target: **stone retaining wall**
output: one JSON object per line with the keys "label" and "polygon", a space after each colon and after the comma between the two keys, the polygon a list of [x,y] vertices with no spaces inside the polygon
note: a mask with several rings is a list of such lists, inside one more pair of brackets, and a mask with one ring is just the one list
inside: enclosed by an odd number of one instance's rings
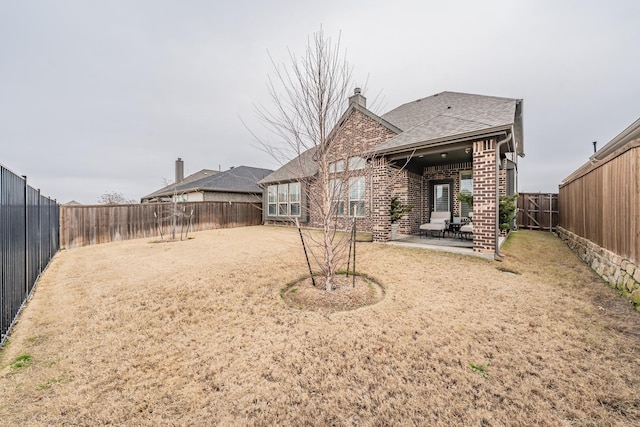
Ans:
{"label": "stone retaining wall", "polygon": [[557,227],[558,234],[563,241],[600,276],[613,287],[621,291],[624,296],[636,305],[636,310],[640,311],[640,267],[632,262],[608,250],[603,248],[588,240],[561,227]]}

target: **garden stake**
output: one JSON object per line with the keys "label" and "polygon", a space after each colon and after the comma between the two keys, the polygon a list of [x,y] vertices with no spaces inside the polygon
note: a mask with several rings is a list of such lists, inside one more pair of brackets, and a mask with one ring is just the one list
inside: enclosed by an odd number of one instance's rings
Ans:
{"label": "garden stake", "polygon": [[353,240],[353,223],[352,226],[350,234],[349,248],[348,261],[346,272],[346,276],[349,277],[350,270],[351,252]]}
{"label": "garden stake", "polygon": [[356,237],[357,223],[357,219],[355,216],[355,211],[354,214],[354,218],[353,229],[352,234],[353,232],[353,266],[353,288],[355,288],[355,284],[356,264]]}
{"label": "garden stake", "polygon": [[295,221],[298,229],[302,244],[305,256],[309,270],[312,282],[312,284],[314,287],[316,286],[314,277],[309,260],[304,240],[299,223],[298,219],[296,217]]}

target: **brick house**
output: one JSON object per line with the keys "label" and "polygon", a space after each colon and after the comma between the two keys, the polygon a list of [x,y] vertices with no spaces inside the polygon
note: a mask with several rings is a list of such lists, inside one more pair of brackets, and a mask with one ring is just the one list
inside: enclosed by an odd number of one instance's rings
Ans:
{"label": "brick house", "polygon": [[[335,218],[339,227],[346,225],[354,215],[358,218],[358,230],[372,232],[374,241],[384,242],[390,239],[391,222],[389,210],[392,196],[399,197],[402,202],[416,207],[399,224],[399,233],[418,234],[420,224],[427,223],[433,211],[450,211],[452,217],[469,217],[470,208],[456,199],[460,190],[474,194],[473,221],[473,251],[484,253],[497,252],[496,200],[498,195],[515,193],[517,185],[517,158],[523,155],[522,100],[449,92],[444,92],[404,104],[380,116],[366,109],[366,98],[356,89],[345,112],[329,137],[332,181],[342,183],[335,201]],[[313,161],[314,149],[303,153],[257,183],[265,189],[263,200],[263,217],[266,224],[287,223],[295,217],[310,227],[318,227],[319,223],[306,198],[318,190],[318,165]]]}

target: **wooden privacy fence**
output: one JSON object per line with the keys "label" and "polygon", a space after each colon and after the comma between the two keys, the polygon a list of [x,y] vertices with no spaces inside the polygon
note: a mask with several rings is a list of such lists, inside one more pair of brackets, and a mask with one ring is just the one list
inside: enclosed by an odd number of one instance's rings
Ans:
{"label": "wooden privacy fence", "polygon": [[[139,238],[160,237],[160,231],[165,238],[170,235],[173,225],[173,203],[155,203],[149,204],[82,206],[62,206],[60,214],[60,245],[67,248]],[[257,225],[261,224],[262,218],[261,205],[245,202],[188,202],[177,204],[177,210],[183,215],[176,218],[176,232],[178,237],[187,230],[196,231]]]}
{"label": "wooden privacy fence", "polygon": [[558,224],[559,217],[558,204],[558,193],[520,193],[518,196],[518,205],[517,224],[519,228],[546,231],[555,231]]}
{"label": "wooden privacy fence", "polygon": [[618,152],[582,170],[567,178],[567,182],[560,186],[561,227],[622,257],[635,262],[640,261],[640,138],[624,147]]}

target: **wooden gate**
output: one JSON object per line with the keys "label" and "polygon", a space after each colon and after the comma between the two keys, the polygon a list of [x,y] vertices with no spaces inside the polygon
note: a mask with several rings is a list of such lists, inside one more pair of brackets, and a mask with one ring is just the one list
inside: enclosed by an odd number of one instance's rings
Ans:
{"label": "wooden gate", "polygon": [[517,224],[519,228],[546,231],[555,231],[558,224],[559,215],[558,214],[558,193],[520,193],[518,196],[518,205]]}

